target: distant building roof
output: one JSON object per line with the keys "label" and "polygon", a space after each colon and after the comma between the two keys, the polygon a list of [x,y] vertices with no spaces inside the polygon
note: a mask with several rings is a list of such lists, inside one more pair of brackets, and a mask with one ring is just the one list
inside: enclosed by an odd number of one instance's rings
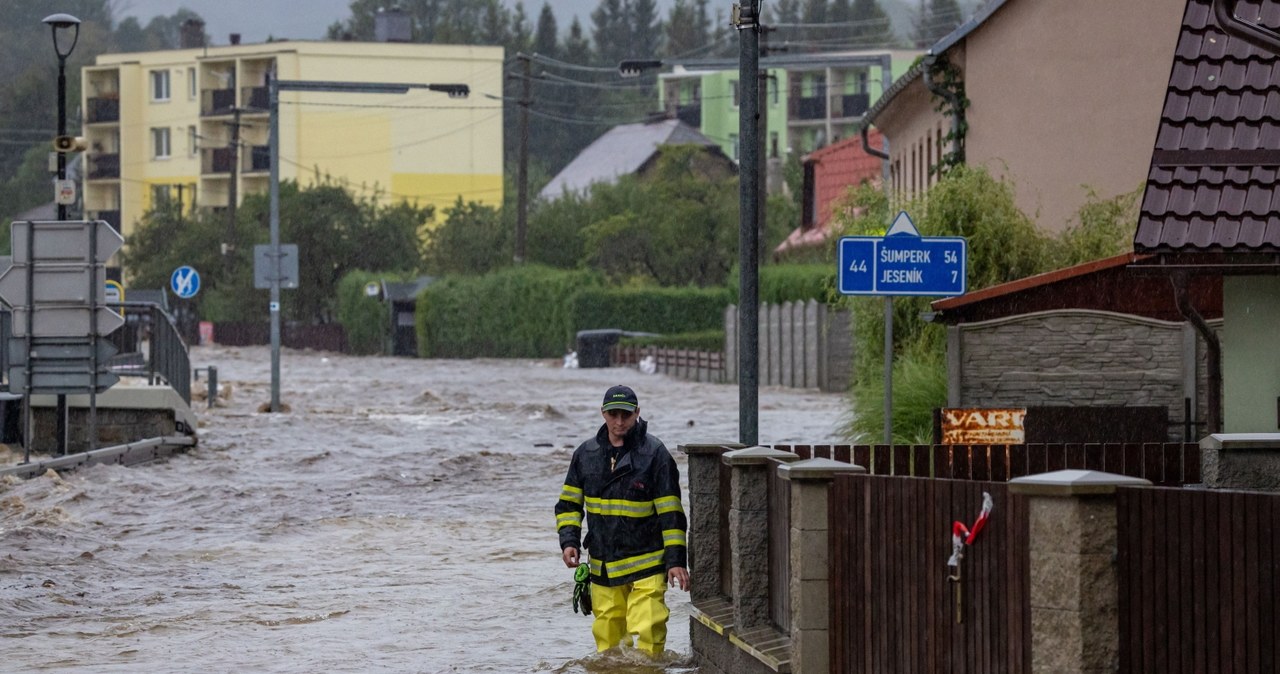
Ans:
{"label": "distant building roof", "polygon": [[414,301],[419,293],[434,281],[434,277],[422,276],[412,281],[404,282],[383,282],[384,299],[391,302],[402,301]]}
{"label": "distant building roof", "polygon": [[[1205,253],[1232,252],[1271,253],[1280,251],[1280,114],[1280,57],[1224,32],[1215,18],[1211,0],[1188,0],[1175,53],[1134,241],[1136,253]],[[1250,20],[1272,30],[1280,29],[1280,3],[1250,3]]]}
{"label": "distant building roof", "polygon": [[541,190],[540,197],[549,200],[557,199],[567,192],[582,193],[594,183],[614,183],[619,176],[635,174],[654,158],[662,145],[696,144],[719,150],[717,144],[692,127],[673,118],[656,122],[621,125],[610,129],[581,152]]}
{"label": "distant building roof", "polygon": [[[774,250],[774,254],[780,255],[797,248],[820,245],[831,237],[830,226],[835,207],[851,188],[865,182],[877,182],[882,178],[882,160],[865,152],[860,135],[855,135],[817,150],[804,157],[803,162],[805,166],[804,205],[801,224],[788,235]],[[875,148],[882,144],[880,131],[872,130],[868,135],[870,145]]]}

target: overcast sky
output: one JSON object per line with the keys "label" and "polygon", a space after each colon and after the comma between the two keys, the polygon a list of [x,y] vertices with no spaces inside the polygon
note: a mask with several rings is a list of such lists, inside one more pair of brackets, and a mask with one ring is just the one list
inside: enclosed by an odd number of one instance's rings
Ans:
{"label": "overcast sky", "polygon": [[[135,16],[144,25],[154,16],[170,16],[184,6],[199,14],[206,22],[205,29],[214,45],[228,45],[230,33],[240,33],[245,43],[263,43],[268,36],[295,39],[322,39],[331,23],[349,18],[350,0],[115,0],[117,18]],[[589,15],[599,0],[549,0],[561,31],[566,30],[576,14],[589,31]],[[526,11],[533,23],[541,9],[543,0],[525,0]],[[658,4],[664,13],[672,0],[659,0]],[[515,0],[505,0],[508,6],[514,6]]]}

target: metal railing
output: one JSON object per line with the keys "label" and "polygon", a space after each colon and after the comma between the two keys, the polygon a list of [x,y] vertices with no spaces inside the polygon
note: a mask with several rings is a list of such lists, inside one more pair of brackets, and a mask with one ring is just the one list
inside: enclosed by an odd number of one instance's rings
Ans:
{"label": "metal railing", "polygon": [[192,372],[187,347],[172,317],[159,306],[148,302],[124,302],[110,305],[124,309],[125,325],[108,337],[118,348],[118,353],[111,359],[111,370],[120,376],[146,377],[149,384],[168,384],[190,405]]}

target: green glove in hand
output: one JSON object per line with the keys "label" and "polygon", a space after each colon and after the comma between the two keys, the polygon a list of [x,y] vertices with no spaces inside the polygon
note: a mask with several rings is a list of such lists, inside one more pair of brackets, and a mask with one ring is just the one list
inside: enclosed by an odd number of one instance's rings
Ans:
{"label": "green glove in hand", "polygon": [[575,611],[587,615],[592,614],[591,594],[589,578],[590,576],[590,568],[588,563],[582,563],[575,569],[574,576],[573,607]]}

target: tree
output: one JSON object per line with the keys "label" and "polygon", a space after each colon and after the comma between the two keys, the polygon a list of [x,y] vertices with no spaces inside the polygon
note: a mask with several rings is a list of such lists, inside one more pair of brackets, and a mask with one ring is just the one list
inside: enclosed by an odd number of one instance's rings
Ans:
{"label": "tree", "polygon": [[599,61],[614,64],[633,56],[629,52],[629,23],[625,15],[622,0],[601,0],[598,6],[591,15],[593,25],[592,36]]}
{"label": "tree", "polygon": [[883,45],[892,44],[894,40],[893,30],[889,17],[881,6],[878,0],[853,0],[849,19],[853,24],[850,29],[849,34],[858,45]]}
{"label": "tree", "polygon": [[425,258],[426,269],[433,275],[467,275],[482,274],[510,264],[512,247],[512,237],[498,210],[490,206],[473,202],[464,202],[460,196],[454,205],[446,209],[444,222],[430,232]]}
{"label": "tree", "polygon": [[558,29],[554,13],[549,4],[544,2],[538,18],[533,40],[533,51],[538,54],[555,58],[559,55]]}
{"label": "tree", "polygon": [[630,0],[626,7],[626,15],[630,20],[628,45],[630,54],[634,57],[643,58],[653,58],[659,55],[659,51],[662,39],[662,26],[659,18],[655,0]]}
{"label": "tree", "polygon": [[709,38],[704,31],[705,14],[701,21],[698,15],[699,7],[689,0],[676,0],[669,11],[665,26],[665,56],[676,57],[692,52],[706,44]]}
{"label": "tree", "polygon": [[591,45],[585,36],[585,32],[576,15],[570,26],[569,33],[564,42],[564,60],[571,63],[584,65],[592,61]]}

